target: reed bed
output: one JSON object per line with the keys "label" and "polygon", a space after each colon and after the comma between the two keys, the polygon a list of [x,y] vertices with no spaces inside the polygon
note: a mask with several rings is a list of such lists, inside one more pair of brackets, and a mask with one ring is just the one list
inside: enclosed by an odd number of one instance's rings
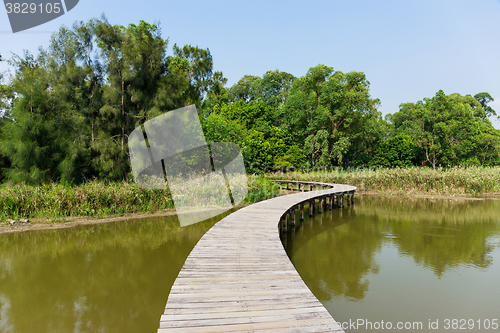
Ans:
{"label": "reed bed", "polygon": [[[157,212],[175,209],[170,191],[141,188],[132,182],[123,182],[113,183],[97,181],[92,181],[79,186],[72,186],[57,184],[47,184],[39,186],[23,185],[3,185],[0,189],[0,221],[5,221],[10,219],[35,218],[57,221],[67,217],[108,217],[132,213]],[[324,182],[354,185],[358,187],[358,194],[366,191],[390,194],[468,195],[500,194],[500,167],[480,167],[437,169],[410,167],[412,168],[376,169],[355,169],[351,170],[337,169],[310,172],[298,171],[268,173],[264,176],[254,175],[248,176],[248,193],[243,203],[253,203],[279,195],[279,185],[270,181],[274,179],[283,179]]]}
{"label": "reed bed", "polygon": [[[5,184],[0,189],[0,221],[24,219],[44,219],[55,222],[65,217],[109,217],[131,213],[152,212],[158,212],[169,210],[174,211],[174,204],[169,190],[147,189],[141,188],[133,182],[119,182],[115,183],[96,181],[91,181],[79,186],[71,186],[59,184],[48,184],[36,186],[22,184],[14,185]],[[275,184],[264,178],[253,176],[248,178],[248,193],[243,203],[252,203],[278,195]]]}
{"label": "reed bed", "polygon": [[127,213],[162,210],[174,207],[169,193],[161,190],[149,190],[141,188],[130,182],[110,183],[92,181],[80,186],[67,186],[59,184],[47,184],[39,186],[34,186],[22,184],[4,187],[0,189],[0,219],[35,218],[47,218],[52,219],[65,216],[112,216]]}
{"label": "reed bed", "polygon": [[297,171],[284,173],[280,172],[266,174],[266,178],[325,182],[343,184],[349,184],[358,187],[358,191],[382,192],[390,194],[420,194],[443,195],[467,195],[500,194],[500,167],[483,167],[451,168],[447,169],[441,168],[436,169],[417,167],[407,168],[380,168],[374,169],[362,168],[347,170],[338,168],[330,170],[309,172]]}

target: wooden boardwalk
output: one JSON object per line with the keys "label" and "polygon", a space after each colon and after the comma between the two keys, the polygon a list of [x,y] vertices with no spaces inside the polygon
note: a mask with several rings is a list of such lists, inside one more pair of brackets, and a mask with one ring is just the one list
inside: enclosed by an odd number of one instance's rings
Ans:
{"label": "wooden boardwalk", "polygon": [[[213,332],[344,332],[304,283],[287,256],[280,239],[280,230],[286,229],[288,219],[290,224],[295,221],[295,209],[304,203],[317,203],[312,207],[328,209],[329,205],[324,206],[324,200],[337,198],[336,203],[340,206],[343,200],[338,200],[346,194],[352,199],[356,187],[345,185],[337,185],[307,182],[311,185],[330,188],[307,192],[305,186],[300,187],[302,192],[274,198],[245,207],[219,221],[203,236],[189,255],[172,287],[166,306],[165,311],[160,320],[159,333],[176,332],[182,333]],[[287,220],[282,217],[293,211]]]}

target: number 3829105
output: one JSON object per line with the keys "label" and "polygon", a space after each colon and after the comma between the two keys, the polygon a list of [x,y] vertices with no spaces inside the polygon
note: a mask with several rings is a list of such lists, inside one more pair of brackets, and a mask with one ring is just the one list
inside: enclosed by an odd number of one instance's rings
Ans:
{"label": "number 3829105", "polygon": [[61,3],[47,3],[43,4],[27,3],[5,3],[6,10],[8,14],[14,13],[17,14],[21,14],[48,13],[46,14],[54,13],[56,14],[61,12],[62,8],[61,7]]}

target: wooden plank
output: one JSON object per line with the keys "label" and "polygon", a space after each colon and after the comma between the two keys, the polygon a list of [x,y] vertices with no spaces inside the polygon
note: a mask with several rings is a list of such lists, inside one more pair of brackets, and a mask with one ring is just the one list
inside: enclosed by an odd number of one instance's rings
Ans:
{"label": "wooden plank", "polygon": [[243,208],[219,221],[204,235],[189,255],[171,289],[164,312],[160,319],[160,326],[157,332],[270,332],[278,333],[289,332],[344,332],[341,328],[306,286],[290,261],[281,243],[278,224],[283,214],[299,204],[327,196],[354,192],[356,188],[351,186],[313,182],[281,181],[285,184],[302,184],[328,189],[301,192],[264,201]]}
{"label": "wooden plank", "polygon": [[[196,326],[186,327],[164,328],[159,328],[158,333],[171,333],[175,332],[182,333],[186,333],[237,332],[285,332],[289,333],[302,332],[344,332],[336,323],[332,324],[328,320],[320,321],[305,319],[301,319],[299,320],[289,320],[272,322],[225,325]],[[317,323],[316,327],[312,326]],[[324,325],[320,326],[322,322]],[[313,327],[307,327],[308,325]]]}

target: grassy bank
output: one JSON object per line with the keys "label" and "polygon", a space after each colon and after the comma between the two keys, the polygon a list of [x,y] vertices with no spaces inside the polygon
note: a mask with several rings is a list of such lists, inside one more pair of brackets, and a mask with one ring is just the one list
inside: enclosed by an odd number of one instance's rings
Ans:
{"label": "grassy bank", "polygon": [[[0,222],[4,222],[10,219],[45,219],[49,221],[57,221],[67,217],[109,217],[131,213],[152,212],[159,212],[167,210],[175,210],[171,195],[168,191],[144,189],[131,182],[108,183],[95,181],[78,186],[66,186],[59,184],[46,184],[41,186],[21,185],[4,186],[0,188]],[[248,182],[249,193],[243,203],[250,203],[269,198],[278,194],[272,191],[273,183],[261,177],[249,177]]]}
{"label": "grassy bank", "polygon": [[320,171],[304,173],[300,172],[276,173],[267,174],[266,177],[270,179],[285,179],[324,182],[353,185],[358,187],[358,191],[382,192],[390,194],[420,194],[443,195],[472,195],[500,193],[500,167],[477,167],[444,169],[440,168],[435,170],[428,168],[411,167],[407,168],[383,169],[364,169],[346,170],[336,169],[329,171]]}
{"label": "grassy bank", "polygon": [[[0,223],[12,219],[45,219],[49,221],[59,221],[69,217],[109,217],[132,213],[157,212],[175,209],[169,191],[144,189],[131,182],[111,183],[94,181],[78,186],[65,186],[58,184],[48,184],[41,186],[17,185],[0,187]],[[500,194],[500,167],[493,168],[477,167],[454,169],[431,169],[414,167],[402,169],[367,169],[322,171],[305,173],[301,172],[276,173],[266,174],[266,178],[255,176],[248,176],[249,193],[243,203],[252,203],[278,195],[278,186],[267,179],[285,179],[350,184],[358,187],[358,194],[367,191],[394,194],[461,195]]]}

